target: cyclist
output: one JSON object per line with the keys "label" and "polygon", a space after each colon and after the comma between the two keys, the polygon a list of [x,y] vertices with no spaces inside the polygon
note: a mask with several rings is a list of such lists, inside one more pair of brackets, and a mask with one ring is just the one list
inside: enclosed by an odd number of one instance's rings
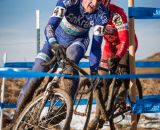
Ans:
{"label": "cyclist", "polygon": [[[100,60],[101,56],[101,45],[103,38],[104,28],[108,21],[108,12],[104,5],[101,2],[101,0],[58,0],[58,1],[51,17],[50,17],[45,29],[45,35],[46,39],[45,43],[43,47],[38,54],[36,58],[33,66],[32,71],[47,72],[49,69],[49,67],[41,66],[40,63],[45,61],[46,62],[50,60],[53,56],[52,50],[55,52],[55,57],[59,60],[66,57],[78,64],[80,60],[84,55],[86,51],[90,41],[89,36],[89,31],[91,27],[94,27],[92,43],[90,54],[90,68],[91,74],[97,73]],[[23,87],[20,93],[17,104],[17,113],[23,109],[26,104],[30,101],[32,97],[34,92],[41,83],[44,78],[30,78]],[[72,89],[69,92],[73,98],[78,86],[79,79],[73,79],[66,79],[65,86],[69,88],[63,88],[68,90]],[[68,68],[66,73],[78,75],[78,72],[69,67],[65,67]]]}
{"label": "cyclist", "polygon": [[[103,68],[108,66],[111,72],[114,73],[118,64],[119,64],[119,61],[123,58],[127,51],[128,50],[129,42],[128,24],[127,17],[123,9],[113,4],[110,4],[108,7],[108,8],[110,12],[109,22],[108,23],[105,30],[104,41],[105,41],[103,50],[102,59],[108,60],[109,58],[110,63],[102,63]],[[137,50],[138,45],[138,41],[136,35],[135,36],[135,41],[136,47],[135,45],[135,50]]]}
{"label": "cyclist", "polygon": [[[109,3],[111,1],[103,0],[103,4],[108,8],[109,12],[109,21],[107,25],[106,24],[104,39],[104,44],[102,56],[102,60],[103,59],[109,62],[107,63],[102,62],[101,66],[104,67],[108,67],[111,73],[115,73],[115,71],[119,62],[121,62],[126,65],[127,65],[128,61],[128,50],[127,52],[129,45],[129,39],[128,24],[127,17],[123,9],[120,7],[116,5]],[[99,127],[103,127],[103,124],[105,122],[101,120],[99,114],[100,116],[100,111],[97,105],[96,110],[96,117],[89,123],[89,127],[88,129],[92,130],[96,129],[98,122],[99,124],[98,128]],[[135,34],[135,40],[136,48],[137,50],[138,42],[138,41],[136,36]],[[102,74],[106,74],[107,73],[103,71],[99,72]],[[103,87],[104,90],[101,91],[106,92],[107,90],[105,89],[107,88]],[[127,73],[129,73],[129,70],[123,70]],[[104,86],[105,86],[106,82],[106,80],[104,80]]]}

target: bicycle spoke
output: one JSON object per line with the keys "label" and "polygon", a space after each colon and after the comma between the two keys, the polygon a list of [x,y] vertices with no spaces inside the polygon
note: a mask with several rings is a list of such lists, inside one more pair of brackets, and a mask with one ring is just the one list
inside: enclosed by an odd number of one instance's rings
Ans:
{"label": "bicycle spoke", "polygon": [[[34,125],[27,122],[26,121],[22,121],[23,124],[22,126],[23,130],[31,129],[31,128],[34,128]],[[23,125],[26,125],[23,127]],[[27,127],[28,126],[28,127]],[[27,128],[26,128],[27,127]]]}

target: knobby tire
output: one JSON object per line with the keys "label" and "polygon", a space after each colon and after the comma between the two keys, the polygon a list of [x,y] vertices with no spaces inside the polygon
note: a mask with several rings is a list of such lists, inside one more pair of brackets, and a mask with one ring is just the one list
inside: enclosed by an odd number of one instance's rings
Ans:
{"label": "knobby tire", "polygon": [[[23,123],[28,123],[23,121],[25,121],[25,118],[31,120],[31,118],[33,118],[31,122],[29,123],[38,122],[39,122],[40,119],[38,118],[36,122],[35,120],[37,119],[34,117],[31,116],[33,116],[32,113],[30,115],[31,117],[28,117],[28,115],[30,111],[30,110],[34,111],[34,106],[35,106],[42,102],[43,98],[43,93],[41,94],[34,99],[29,103],[18,117],[15,122],[12,130],[22,130],[25,128],[20,128]],[[65,91],[61,89],[56,88],[55,90],[54,88],[54,93],[52,94],[58,96],[62,99],[64,99],[63,102],[64,100],[66,105],[67,111],[67,112],[65,116],[65,122],[63,128],[63,130],[68,130],[70,126],[69,127],[72,118],[73,110],[73,102],[71,98],[66,91]],[[37,129],[34,125],[36,124],[31,124],[29,130],[42,130],[37,125]],[[42,127],[40,127],[44,130],[50,130],[50,128],[46,128],[46,125]],[[43,123],[42,121],[41,124]],[[57,130],[57,128],[55,129]],[[53,128],[52,130],[54,130]]]}

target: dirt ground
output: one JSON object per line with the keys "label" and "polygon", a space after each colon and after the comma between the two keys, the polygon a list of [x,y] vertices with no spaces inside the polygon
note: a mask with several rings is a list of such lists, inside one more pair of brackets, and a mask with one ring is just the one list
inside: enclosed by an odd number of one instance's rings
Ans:
{"label": "dirt ground", "polygon": [[[6,79],[5,85],[5,89],[4,102],[7,103],[14,103],[14,105],[17,101],[18,96],[21,88],[24,84],[26,80],[27,79]],[[160,78],[155,79],[149,78],[147,79],[140,79],[141,82],[143,87],[143,94],[146,95],[153,95],[160,94]],[[148,68],[150,69],[137,68],[136,71],[136,73],[160,73],[160,68]],[[142,61],[160,61],[160,53],[157,53],[152,56],[145,59]],[[3,126],[5,127],[5,125],[6,125],[8,121],[7,118],[6,119],[4,114]],[[12,112],[14,110],[8,109],[6,110]],[[2,79],[0,79],[0,86],[2,83]],[[142,128],[140,129],[138,130],[145,130]],[[121,128],[118,129],[121,130]],[[122,129],[124,129],[123,127]]]}

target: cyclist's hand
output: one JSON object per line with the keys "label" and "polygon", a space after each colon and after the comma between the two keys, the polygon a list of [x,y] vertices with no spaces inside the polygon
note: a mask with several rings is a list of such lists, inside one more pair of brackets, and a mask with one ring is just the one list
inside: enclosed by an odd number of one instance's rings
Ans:
{"label": "cyclist's hand", "polygon": [[51,44],[51,49],[54,53],[55,56],[58,61],[62,60],[60,59],[65,59],[66,57],[66,50],[64,46],[57,43],[53,43],[55,44]]}
{"label": "cyclist's hand", "polygon": [[116,70],[119,63],[120,59],[119,57],[115,55],[115,56],[109,58],[108,63],[108,67],[111,72],[111,73],[115,73]]}

